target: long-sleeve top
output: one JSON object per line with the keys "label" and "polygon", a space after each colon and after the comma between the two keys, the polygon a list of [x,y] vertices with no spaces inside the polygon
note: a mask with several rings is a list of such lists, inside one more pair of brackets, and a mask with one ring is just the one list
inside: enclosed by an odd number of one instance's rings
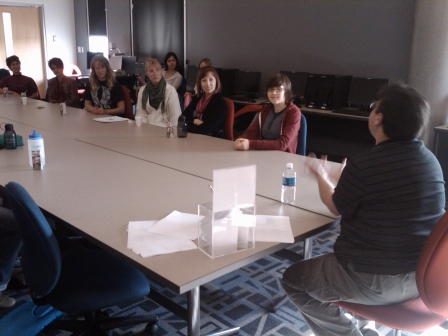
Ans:
{"label": "long-sleeve top", "polygon": [[48,87],[46,95],[46,101],[53,103],[57,103],[66,102],[66,106],[78,107],[78,101],[79,101],[76,81],[66,76],[63,76],[61,81],[58,81],[57,77],[52,78],[48,82]]}
{"label": "long-sleeve top", "polygon": [[291,102],[290,102],[283,113],[281,122],[280,137],[276,140],[268,140],[262,139],[262,126],[272,107],[272,104],[265,105],[257,115],[247,129],[239,138],[244,138],[249,140],[249,149],[268,150],[275,150],[284,151],[292,153],[296,152],[298,137],[298,132],[300,128],[301,112],[299,108]]}
{"label": "long-sleeve top", "polygon": [[176,71],[171,77],[167,78],[166,76],[166,72],[164,70],[163,72],[163,76],[164,76],[167,83],[171,85],[172,85],[177,91],[180,86],[182,82],[182,75],[178,72]]}
{"label": "long-sleeve top", "polygon": [[37,86],[34,80],[30,77],[25,76],[21,74],[17,74],[19,75],[15,75],[4,77],[0,80],[0,88],[7,86],[9,91],[15,92],[19,94],[26,92],[26,96],[30,96],[36,93],[39,95]]}
{"label": "long-sleeve top", "polygon": [[177,125],[178,119],[181,114],[181,112],[178,94],[173,86],[167,83],[166,87],[165,96],[165,110],[163,113],[161,110],[161,103],[157,110],[152,107],[149,102],[149,96],[146,105],[146,109],[142,109],[142,98],[144,87],[141,88],[138,94],[138,97],[136,109],[136,116],[141,116],[147,119],[147,123],[159,126],[166,127],[168,122],[172,123],[173,125]]}
{"label": "long-sleeve top", "polygon": [[212,96],[204,110],[200,119],[204,122],[200,126],[193,123],[196,112],[196,107],[199,100],[196,95],[182,114],[185,115],[188,126],[188,132],[214,136],[217,137],[223,137],[223,131],[224,123],[227,112],[227,105],[220,91]]}

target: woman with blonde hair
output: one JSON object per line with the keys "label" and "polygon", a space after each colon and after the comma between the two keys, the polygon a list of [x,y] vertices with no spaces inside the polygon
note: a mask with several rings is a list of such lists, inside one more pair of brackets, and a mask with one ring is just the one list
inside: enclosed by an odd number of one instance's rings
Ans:
{"label": "woman with blonde hair", "polygon": [[91,70],[91,74],[84,93],[85,109],[89,112],[96,114],[121,115],[125,112],[125,106],[123,90],[120,84],[115,81],[115,76],[107,59],[101,55],[97,55],[92,58],[90,66]]}
{"label": "woman with blonde hair", "polygon": [[175,88],[171,85],[167,83],[162,73],[162,68],[159,62],[153,58],[148,58],[145,63],[145,68],[146,74],[149,79],[145,86],[141,88],[138,94],[138,97],[136,109],[136,117],[139,116],[144,117],[149,124],[166,127],[165,126],[169,123],[176,125],[181,112],[178,95]]}

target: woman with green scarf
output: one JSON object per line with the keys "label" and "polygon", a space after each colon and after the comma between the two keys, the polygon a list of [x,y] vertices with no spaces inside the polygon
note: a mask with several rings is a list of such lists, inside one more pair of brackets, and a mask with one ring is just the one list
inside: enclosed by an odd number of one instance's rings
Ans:
{"label": "woman with green scarf", "polygon": [[181,112],[178,95],[175,88],[166,82],[162,74],[162,68],[160,64],[156,59],[148,58],[145,63],[145,70],[149,80],[147,84],[139,90],[136,111],[136,117],[138,116],[145,117],[142,119],[150,124],[165,127],[169,123],[176,125]]}

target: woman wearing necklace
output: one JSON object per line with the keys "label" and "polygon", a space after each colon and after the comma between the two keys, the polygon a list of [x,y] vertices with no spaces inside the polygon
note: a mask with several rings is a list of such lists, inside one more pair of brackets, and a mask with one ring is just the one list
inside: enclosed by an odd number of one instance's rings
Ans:
{"label": "woman wearing necklace", "polygon": [[211,67],[204,67],[199,70],[196,82],[196,86],[200,89],[198,94],[194,96],[192,101],[183,113],[185,115],[188,126],[188,132],[214,136],[222,138],[224,134],[223,130],[225,118],[227,113],[227,105],[221,93],[221,86],[219,77],[215,69]]}
{"label": "woman wearing necklace", "polygon": [[247,129],[239,138],[235,140],[234,148],[238,150],[247,150],[251,149],[266,150],[277,150],[295,153],[298,140],[298,132],[300,128],[301,112],[299,108],[292,102],[292,96],[291,83],[288,77],[280,73],[269,77],[266,87],[266,95],[270,103],[264,106],[254,119]]}
{"label": "woman wearing necklace", "polygon": [[136,111],[136,116],[141,116],[145,118],[149,124],[166,127],[167,123],[170,123],[176,125],[181,112],[178,95],[174,87],[166,82],[162,74],[162,69],[160,64],[156,59],[148,58],[145,63],[145,68],[146,74],[149,79],[147,84],[139,90]]}
{"label": "woman wearing necklace", "polygon": [[90,66],[91,70],[91,74],[84,93],[85,106],[85,110],[94,114],[100,115],[104,114],[113,115],[123,115],[125,111],[125,106],[123,89],[119,83],[115,81],[115,74],[111,68],[108,60],[103,55],[97,55],[92,58]]}

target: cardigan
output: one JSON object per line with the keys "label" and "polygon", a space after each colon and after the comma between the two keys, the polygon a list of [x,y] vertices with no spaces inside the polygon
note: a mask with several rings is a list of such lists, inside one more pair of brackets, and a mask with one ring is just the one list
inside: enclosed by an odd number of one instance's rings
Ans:
{"label": "cardigan", "polygon": [[183,113],[186,118],[188,126],[188,132],[214,136],[222,138],[224,134],[223,130],[224,126],[224,122],[227,114],[227,105],[220,91],[212,96],[204,110],[200,119],[204,122],[200,126],[193,123],[196,112],[196,107],[199,100],[198,96],[195,96]]}
{"label": "cardigan", "polygon": [[296,151],[298,140],[298,132],[300,128],[301,112],[299,108],[291,102],[290,102],[283,113],[281,124],[280,137],[276,140],[263,140],[261,137],[261,130],[270,109],[272,108],[272,104],[266,104],[256,116],[245,132],[238,138],[249,139],[249,149],[268,150],[275,150],[284,151],[292,153],[296,153]]}

